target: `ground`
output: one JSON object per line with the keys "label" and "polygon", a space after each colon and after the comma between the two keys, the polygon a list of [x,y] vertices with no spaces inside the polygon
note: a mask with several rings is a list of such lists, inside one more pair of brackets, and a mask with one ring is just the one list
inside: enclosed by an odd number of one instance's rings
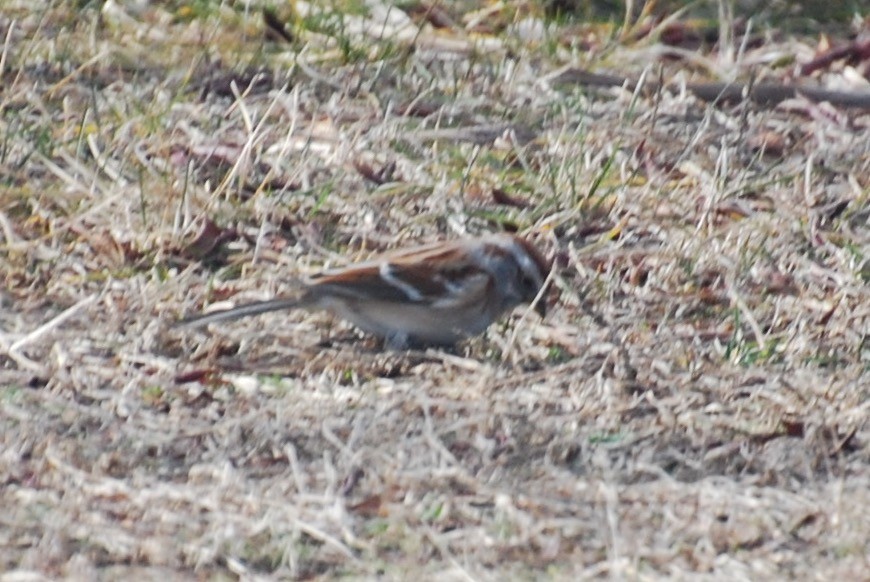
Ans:
{"label": "ground", "polygon": [[[600,23],[529,3],[347,2],[324,3],[22,2],[7,0],[0,11],[0,276],[0,568],[3,579],[525,579],[860,580],[870,571],[870,204],[870,122],[866,14],[826,29],[795,31],[721,11],[714,20],[642,13]],[[172,324],[217,302],[261,299],[292,292],[302,277],[382,250],[500,230],[519,231],[555,261],[547,318],[522,308],[455,349],[389,350],[326,313],[286,312],[190,330]],[[773,101],[746,98],[755,84],[836,91],[824,102],[799,93]],[[697,84],[740,82],[737,98],[704,98]],[[611,82],[592,83],[586,72],[610,76]]]}

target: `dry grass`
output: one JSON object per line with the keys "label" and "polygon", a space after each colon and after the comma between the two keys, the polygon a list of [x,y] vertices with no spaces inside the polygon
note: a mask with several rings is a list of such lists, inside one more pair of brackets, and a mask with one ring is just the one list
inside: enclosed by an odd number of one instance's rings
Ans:
{"label": "dry grass", "polygon": [[[417,31],[424,13],[345,3],[341,17],[298,11],[292,42],[265,40],[260,12],[233,5],[116,2],[82,9],[5,0],[0,21],[4,41],[0,72],[0,350],[0,568],[13,578],[362,578],[464,580],[615,578],[620,579],[861,579],[870,567],[870,453],[867,420],[870,407],[870,114],[794,100],[771,109],[735,104],[713,107],[679,93],[589,92],[548,82],[567,64],[637,76],[643,71],[669,79],[777,77],[782,57],[811,58],[812,39],[770,39],[758,47],[693,53],[667,61],[654,41],[609,42],[607,27],[553,25],[539,41],[521,42],[516,27],[537,34],[526,7],[510,1],[491,14],[453,13],[454,31]],[[267,297],[287,289],[297,275],[395,245],[505,228],[532,232],[559,260],[558,297],[546,322],[519,313],[453,352],[387,353],[329,316],[292,313],[233,323],[207,333],[172,330],[168,324],[214,300]],[[818,74],[820,83],[843,88],[852,78],[842,63]],[[488,28],[469,36],[459,31],[476,17]],[[496,189],[526,204],[506,205]]]}

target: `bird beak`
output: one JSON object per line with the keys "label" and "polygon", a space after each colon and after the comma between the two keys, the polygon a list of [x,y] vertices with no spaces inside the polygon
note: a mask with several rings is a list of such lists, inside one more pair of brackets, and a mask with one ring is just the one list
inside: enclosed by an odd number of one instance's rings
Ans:
{"label": "bird beak", "polygon": [[547,309],[546,300],[546,294],[540,298],[534,307],[535,311],[539,314],[542,319],[546,316]]}

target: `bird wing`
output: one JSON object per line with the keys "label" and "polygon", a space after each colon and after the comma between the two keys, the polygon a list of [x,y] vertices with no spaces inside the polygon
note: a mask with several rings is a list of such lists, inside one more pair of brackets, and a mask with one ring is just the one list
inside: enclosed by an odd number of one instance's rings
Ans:
{"label": "bird wing", "polygon": [[450,270],[440,269],[433,273],[432,262],[425,260],[419,252],[412,255],[398,255],[386,260],[360,264],[332,272],[328,271],[312,279],[309,294],[328,292],[341,297],[400,303],[409,303],[444,308],[456,307],[474,301],[485,291],[490,279],[488,275],[475,269],[470,265],[456,265]]}

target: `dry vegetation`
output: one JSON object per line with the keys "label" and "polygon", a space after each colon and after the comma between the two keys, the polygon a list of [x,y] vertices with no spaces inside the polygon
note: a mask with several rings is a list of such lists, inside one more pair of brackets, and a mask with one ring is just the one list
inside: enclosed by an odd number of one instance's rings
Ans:
{"label": "dry vegetation", "polygon": [[[257,3],[35,2],[4,0],[0,4],[0,435],[0,567],[11,580],[50,578],[363,578],[460,580],[551,579],[865,579],[870,565],[870,287],[870,112],[795,98],[776,104],[706,103],[679,88],[691,80],[784,82],[822,50],[817,36],[791,36],[755,23],[745,38],[727,17],[702,46],[689,46],[692,29],[666,47],[646,18],[617,27],[545,20],[527,3],[406,3],[391,12],[380,2],[279,5],[267,27]],[[193,332],[170,329],[171,322],[212,302],[269,297],[287,290],[297,276],[392,246],[500,229],[518,229],[536,238],[560,263],[549,318],[519,312],[458,349],[392,354],[326,314],[282,313]],[[836,59],[790,82],[867,94],[869,61],[861,55]],[[564,76],[565,66],[666,81],[661,90],[588,89]],[[829,42],[846,43],[863,24],[857,21]]]}

